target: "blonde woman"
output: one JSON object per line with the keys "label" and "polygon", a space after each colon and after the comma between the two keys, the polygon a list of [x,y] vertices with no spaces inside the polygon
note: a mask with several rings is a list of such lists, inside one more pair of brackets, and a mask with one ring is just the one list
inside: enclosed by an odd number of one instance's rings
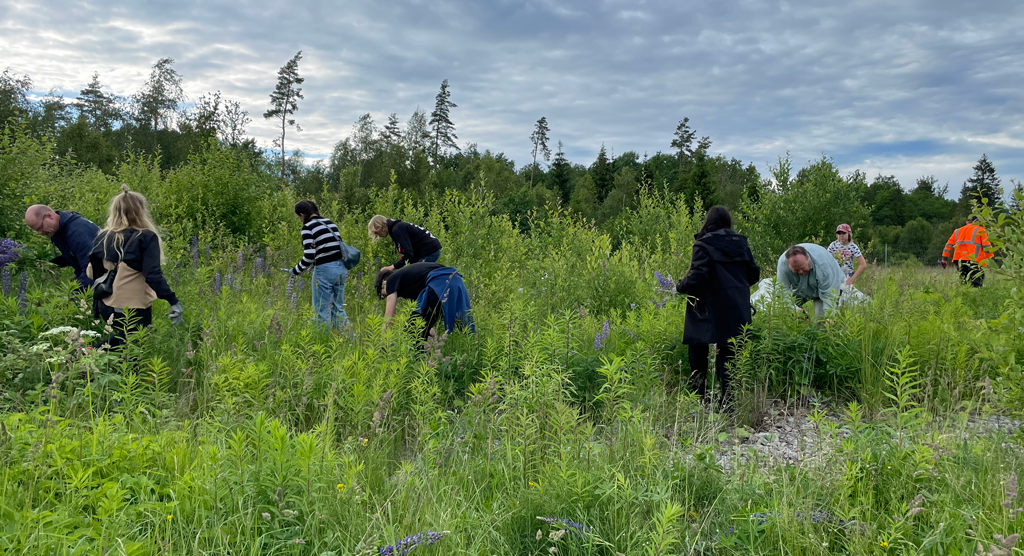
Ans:
{"label": "blonde woman", "polygon": [[408,264],[419,262],[437,262],[441,253],[441,244],[435,236],[423,227],[398,220],[389,219],[382,215],[374,215],[368,224],[368,230],[371,240],[376,241],[382,238],[390,236],[399,254],[399,259],[393,264],[379,270],[397,270]]}
{"label": "blonde woman", "polygon": [[161,239],[150,215],[146,200],[141,194],[130,191],[127,185],[122,185],[122,192],[114,197],[110,204],[106,224],[97,236],[90,257],[89,276],[96,281],[94,308],[96,317],[110,323],[115,333],[103,342],[113,348],[124,344],[128,334],[152,323],[152,303],[157,299],[164,299],[171,305],[169,317],[174,325],[181,321],[183,310],[175,294],[168,285],[162,273],[163,252]]}

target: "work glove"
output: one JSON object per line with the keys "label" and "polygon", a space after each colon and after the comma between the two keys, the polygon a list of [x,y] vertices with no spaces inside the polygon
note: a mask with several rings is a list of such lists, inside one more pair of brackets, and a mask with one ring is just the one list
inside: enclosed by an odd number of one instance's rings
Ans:
{"label": "work glove", "polygon": [[180,303],[176,303],[170,307],[169,318],[172,324],[179,324],[182,320],[183,309]]}

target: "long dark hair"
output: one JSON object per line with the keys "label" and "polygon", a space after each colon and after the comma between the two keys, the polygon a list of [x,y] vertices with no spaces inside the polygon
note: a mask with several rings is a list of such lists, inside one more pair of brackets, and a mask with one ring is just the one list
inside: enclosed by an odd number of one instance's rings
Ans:
{"label": "long dark hair", "polygon": [[697,235],[699,237],[718,230],[732,228],[732,223],[731,216],[727,208],[721,205],[717,205],[710,208],[707,213],[703,226]]}
{"label": "long dark hair", "polygon": [[319,210],[315,202],[307,200],[297,202],[294,208],[295,214],[301,217],[303,224],[308,223],[309,219],[314,215],[319,216]]}

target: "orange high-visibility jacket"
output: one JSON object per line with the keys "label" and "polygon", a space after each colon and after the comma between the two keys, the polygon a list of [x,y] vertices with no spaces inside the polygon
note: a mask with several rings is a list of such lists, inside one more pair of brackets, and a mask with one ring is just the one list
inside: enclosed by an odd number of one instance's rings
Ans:
{"label": "orange high-visibility jacket", "polygon": [[986,260],[995,256],[990,252],[991,244],[988,240],[986,231],[982,226],[975,224],[967,224],[954,231],[947,242],[943,252],[943,258],[948,258],[952,253],[952,261],[958,261],[963,260],[976,261],[983,266],[987,265]]}

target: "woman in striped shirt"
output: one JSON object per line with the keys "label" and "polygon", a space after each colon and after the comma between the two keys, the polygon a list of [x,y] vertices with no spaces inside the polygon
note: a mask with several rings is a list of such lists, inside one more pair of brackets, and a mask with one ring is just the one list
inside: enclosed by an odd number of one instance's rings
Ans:
{"label": "woman in striped shirt", "polygon": [[343,306],[344,290],[348,272],[342,261],[341,241],[337,226],[329,219],[321,217],[317,205],[312,201],[303,200],[297,203],[294,209],[297,216],[302,222],[301,234],[304,253],[303,258],[289,272],[296,276],[313,266],[312,304],[314,309],[316,322],[339,330],[348,324],[348,318]]}

